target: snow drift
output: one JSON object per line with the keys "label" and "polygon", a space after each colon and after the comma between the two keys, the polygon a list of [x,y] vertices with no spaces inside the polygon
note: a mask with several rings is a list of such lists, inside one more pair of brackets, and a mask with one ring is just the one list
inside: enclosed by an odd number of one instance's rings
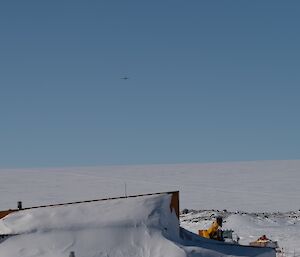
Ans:
{"label": "snow drift", "polygon": [[75,252],[76,257],[150,257],[163,257],[170,256],[174,257],[219,256],[229,255],[238,256],[258,256],[263,257],[274,256],[274,251],[270,249],[263,249],[228,245],[203,239],[179,227],[179,222],[175,212],[170,210],[171,195],[167,194],[144,196],[133,198],[118,199],[100,202],[84,203],[73,205],[26,210],[13,213],[0,220],[0,234],[13,234],[0,243],[0,256],[11,257],[68,257],[71,251]]}

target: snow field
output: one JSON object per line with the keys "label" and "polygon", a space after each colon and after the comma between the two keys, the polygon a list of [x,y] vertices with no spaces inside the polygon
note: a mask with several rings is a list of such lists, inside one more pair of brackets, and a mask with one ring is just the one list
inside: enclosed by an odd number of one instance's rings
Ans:
{"label": "snow field", "polygon": [[181,209],[186,208],[199,210],[212,209],[253,212],[276,211],[294,211],[300,209],[300,160],[295,161],[271,161],[228,163],[193,164],[171,165],[119,166],[43,169],[26,169],[18,170],[4,169],[0,170],[0,195],[0,210],[16,207],[17,201],[22,200],[25,206],[41,205],[45,204],[120,196],[125,194],[125,183],[128,195],[180,190],[180,197]]}

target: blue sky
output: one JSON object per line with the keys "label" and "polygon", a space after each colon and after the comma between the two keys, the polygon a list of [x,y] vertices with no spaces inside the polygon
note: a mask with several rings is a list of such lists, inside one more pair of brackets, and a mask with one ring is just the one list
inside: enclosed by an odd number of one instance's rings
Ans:
{"label": "blue sky", "polygon": [[[29,167],[175,163],[294,159],[300,159],[299,83],[300,37],[300,1],[100,1],[54,1],[5,1],[0,5],[0,167]],[[121,80],[122,76],[128,76],[129,80]]]}

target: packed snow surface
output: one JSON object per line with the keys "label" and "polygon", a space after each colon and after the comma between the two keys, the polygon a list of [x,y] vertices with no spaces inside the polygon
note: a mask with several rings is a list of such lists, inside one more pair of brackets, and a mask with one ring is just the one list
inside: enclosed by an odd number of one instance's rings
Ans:
{"label": "packed snow surface", "polygon": [[230,255],[231,256],[245,256],[274,257],[274,251],[270,249],[248,248],[225,244],[221,242],[208,242],[209,240],[198,238],[194,242],[188,231],[180,230],[178,219],[174,211],[170,210],[171,195],[165,194],[157,196],[149,196],[134,198],[126,198],[101,202],[85,203],[73,205],[26,210],[11,214],[0,220],[0,234],[14,234],[0,243],[0,256],[11,257],[63,257],[68,256],[71,251],[75,252],[76,256],[93,257],[164,257],[168,256],[177,257],[192,257],[209,256],[213,257]]}

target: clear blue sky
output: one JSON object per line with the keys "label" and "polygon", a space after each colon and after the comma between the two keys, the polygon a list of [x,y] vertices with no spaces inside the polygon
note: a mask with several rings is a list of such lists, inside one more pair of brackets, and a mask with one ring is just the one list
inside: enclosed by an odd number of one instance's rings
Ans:
{"label": "clear blue sky", "polygon": [[[48,1],[1,1],[0,9],[0,167],[82,166],[87,165],[176,163],[255,160],[300,159],[300,1],[160,1],[122,1],[73,1],[52,0]],[[128,76],[129,80],[121,80],[122,76]]]}

